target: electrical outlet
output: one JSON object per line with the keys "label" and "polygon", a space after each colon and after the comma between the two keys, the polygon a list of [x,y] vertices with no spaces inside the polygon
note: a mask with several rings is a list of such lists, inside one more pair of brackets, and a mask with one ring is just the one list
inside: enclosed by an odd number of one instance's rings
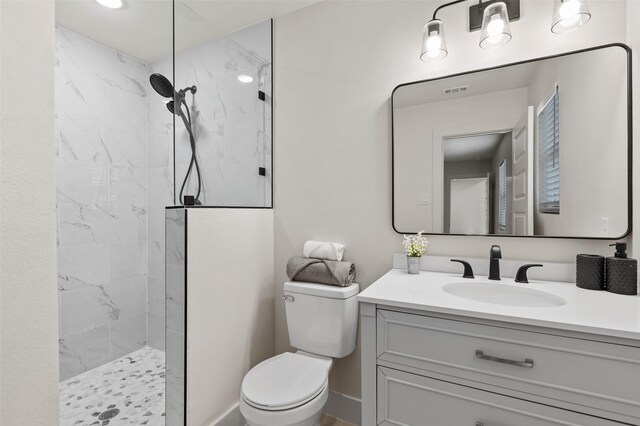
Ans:
{"label": "electrical outlet", "polygon": [[417,204],[423,206],[428,206],[430,203],[429,199],[429,195],[426,193],[422,193],[418,194],[418,200]]}

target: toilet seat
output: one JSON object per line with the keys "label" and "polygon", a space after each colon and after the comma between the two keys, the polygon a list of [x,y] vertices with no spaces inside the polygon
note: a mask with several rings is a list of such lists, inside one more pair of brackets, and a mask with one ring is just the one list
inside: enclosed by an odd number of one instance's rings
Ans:
{"label": "toilet seat", "polygon": [[287,352],[268,359],[259,364],[247,373],[242,383],[242,399],[248,404],[260,410],[271,411],[289,410],[300,406],[314,399],[326,389],[328,382],[328,374],[330,363],[325,359],[307,355]]}

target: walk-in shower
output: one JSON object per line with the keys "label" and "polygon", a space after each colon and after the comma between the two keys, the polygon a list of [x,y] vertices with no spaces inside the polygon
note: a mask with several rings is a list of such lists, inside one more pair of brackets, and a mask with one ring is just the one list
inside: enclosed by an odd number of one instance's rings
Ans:
{"label": "walk-in shower", "polygon": [[[188,168],[181,185],[179,195],[180,204],[191,205],[201,205],[200,197],[202,186],[202,181],[196,151],[196,145],[193,125],[189,108],[186,102],[186,95],[189,91],[194,96],[198,88],[195,85],[176,91],[173,85],[168,78],[159,73],[154,73],[149,77],[150,83],[156,92],[164,98],[171,99],[167,103],[167,109],[173,114],[179,116],[182,120],[186,128],[189,135],[191,153],[191,157]],[[194,169],[196,174],[197,184],[197,188],[195,196],[184,196],[184,189]]]}
{"label": "walk-in shower", "polygon": [[[181,425],[185,408],[185,378],[180,366],[184,364],[184,307],[179,296],[186,286],[176,265],[184,264],[184,257],[164,234],[175,235],[174,227],[165,227],[167,211],[178,211],[184,205],[203,207],[271,207],[271,21],[248,26],[245,22],[231,22],[227,32],[216,31],[206,18],[195,12],[197,4],[156,0],[128,3],[128,7],[112,11],[95,2],[56,0],[56,79],[58,262],[60,385],[60,425]],[[215,9],[219,2],[206,2],[212,7],[202,12],[217,16],[229,12]],[[241,82],[240,75],[251,75],[252,82]],[[198,35],[186,29],[199,28]],[[174,22],[174,31],[166,31]]]}

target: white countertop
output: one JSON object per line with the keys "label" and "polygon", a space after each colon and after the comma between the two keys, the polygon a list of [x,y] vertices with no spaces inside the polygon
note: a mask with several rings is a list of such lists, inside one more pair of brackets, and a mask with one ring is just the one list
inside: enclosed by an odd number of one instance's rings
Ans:
{"label": "white countertop", "polygon": [[[473,279],[463,279],[460,274],[422,271],[419,275],[409,275],[405,269],[392,269],[358,295],[358,301],[394,307],[414,309],[428,312],[441,313],[567,330],[640,340],[640,297],[614,294],[604,291],[583,290],[572,283],[553,282],[530,280],[530,284],[518,284],[511,278],[504,278],[500,281],[492,281],[507,286],[516,286],[543,291],[566,299],[566,304],[555,307],[520,307],[475,301],[450,294],[442,289],[446,284],[464,282],[473,282]],[[488,282],[487,278],[476,276],[475,281]]]}

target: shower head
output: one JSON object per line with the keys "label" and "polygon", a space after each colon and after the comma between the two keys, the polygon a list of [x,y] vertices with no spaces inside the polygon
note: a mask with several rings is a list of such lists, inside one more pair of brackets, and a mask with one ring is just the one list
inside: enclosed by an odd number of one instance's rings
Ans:
{"label": "shower head", "polygon": [[197,90],[196,86],[188,87],[176,92],[173,85],[164,75],[157,73],[153,73],[149,78],[151,85],[158,94],[166,98],[172,99],[166,104],[169,111],[173,114],[178,115],[182,115],[182,111],[181,107],[184,102],[186,92],[190,92],[194,95]]}
{"label": "shower head", "polygon": [[168,110],[172,113],[177,115],[178,113],[175,109],[175,105],[173,100],[171,101],[169,101],[166,105]]}
{"label": "shower head", "polygon": [[164,75],[157,73],[153,73],[149,78],[151,84],[155,91],[160,95],[166,98],[173,98],[175,93],[174,88],[171,82]]}

